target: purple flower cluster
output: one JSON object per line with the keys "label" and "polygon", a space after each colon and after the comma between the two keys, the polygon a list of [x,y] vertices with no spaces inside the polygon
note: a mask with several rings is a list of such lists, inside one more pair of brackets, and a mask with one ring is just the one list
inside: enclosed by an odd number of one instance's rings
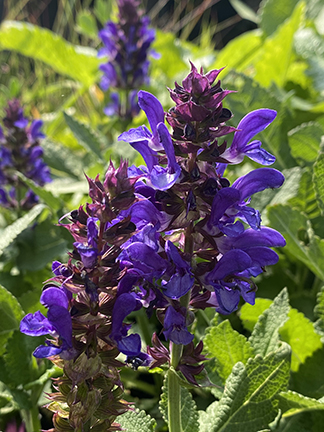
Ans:
{"label": "purple flower cluster", "polygon": [[42,186],[46,183],[51,181],[50,170],[43,160],[43,150],[38,141],[46,136],[41,132],[42,120],[33,120],[30,125],[28,119],[24,117],[23,111],[18,100],[13,100],[8,102],[8,107],[5,109],[6,115],[3,120],[3,129],[0,125],[0,205],[9,208],[19,208],[28,209],[37,203],[38,198],[30,189],[26,189],[16,174],[17,171],[21,172],[28,178],[34,181],[37,185]]}
{"label": "purple flower cluster", "polygon": [[100,69],[104,74],[101,80],[101,86],[104,91],[112,88],[120,91],[110,93],[111,101],[104,111],[107,116],[116,115],[122,118],[130,119],[137,115],[140,109],[137,103],[137,92],[143,85],[149,83],[148,72],[149,65],[148,54],[155,55],[154,51],[150,47],[155,38],[155,31],[149,27],[149,20],[139,9],[139,0],[118,0],[119,15],[118,16],[118,23],[108,22],[103,29],[99,32],[99,36],[104,44],[103,48],[99,50],[99,56],[108,56],[108,62],[101,65]]}
{"label": "purple flower cluster", "polygon": [[[117,170],[111,162],[104,181],[88,179],[91,203],[70,213],[70,223],[65,225],[75,240],[68,265],[53,263],[55,277],[45,287],[41,300],[48,309],[47,319],[39,313],[23,318],[21,330],[29,335],[50,334],[57,338],[36,350],[35,354],[44,357],[59,354],[62,359],[76,358],[83,353],[95,352],[100,354],[114,347],[127,356],[127,362],[136,367],[143,365],[159,366],[170,361],[169,351],[154,333],[151,346],[143,353],[140,335],[130,331],[131,325],[124,322],[130,314],[144,307],[149,317],[155,311],[162,326],[164,338],[172,344],[184,346],[176,368],[191,382],[196,383],[195,378],[202,370],[202,342],[195,346],[190,327],[194,320],[196,310],[212,307],[222,314],[229,314],[237,309],[241,298],[254,305],[256,286],[253,279],[264,271],[265,266],[276,264],[279,256],[270,248],[285,246],[285,241],[281,234],[274,230],[261,225],[260,213],[249,205],[251,196],[268,188],[279,188],[284,180],[283,174],[271,167],[258,168],[230,183],[224,175],[227,165],[239,163],[246,156],[265,165],[271,164],[276,159],[261,147],[260,141],[251,141],[256,134],[262,131],[274,120],[276,112],[266,109],[255,110],[242,119],[237,128],[225,124],[233,114],[221,104],[229,91],[221,89],[220,80],[214,83],[220,71],[216,69],[204,75],[192,65],[191,73],[169,93],[176,105],[165,114],[159,100],[148,92],[139,91],[139,105],[146,113],[150,127],[142,126],[121,134],[119,139],[128,142],[142,155],[146,166],[129,166],[123,161]],[[229,147],[223,137],[234,132],[234,139]],[[165,118],[172,128],[171,135],[165,123]]]}

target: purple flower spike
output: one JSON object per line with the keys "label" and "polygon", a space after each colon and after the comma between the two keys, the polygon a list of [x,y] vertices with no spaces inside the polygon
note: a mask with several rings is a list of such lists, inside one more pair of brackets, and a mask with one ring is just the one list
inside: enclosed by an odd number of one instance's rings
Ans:
{"label": "purple flower spike", "polygon": [[261,109],[250,112],[240,122],[234,135],[233,141],[230,148],[225,151],[222,155],[222,157],[232,164],[237,164],[243,161],[245,155],[254,161],[263,165],[270,165],[274,163],[276,158],[265,150],[261,148],[262,143],[259,141],[255,141],[249,142],[256,134],[264,130],[275,118],[277,114],[276,111],[268,109]]}
{"label": "purple flower spike", "polygon": [[187,345],[194,339],[194,335],[190,333],[187,329],[185,316],[183,316],[181,312],[177,312],[170,304],[166,311],[164,322],[164,329],[163,333],[166,339],[171,341],[176,344],[180,344]]}

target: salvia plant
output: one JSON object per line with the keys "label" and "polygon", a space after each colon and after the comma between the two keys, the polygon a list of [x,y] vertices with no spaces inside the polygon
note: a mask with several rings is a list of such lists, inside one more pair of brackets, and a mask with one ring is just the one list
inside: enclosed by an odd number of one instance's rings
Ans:
{"label": "salvia plant", "polygon": [[120,118],[130,120],[138,114],[140,110],[137,100],[137,93],[142,86],[149,83],[149,75],[148,71],[150,63],[148,59],[149,55],[158,56],[152,49],[151,46],[155,38],[155,30],[149,27],[149,19],[139,7],[141,1],[131,0],[118,0],[118,22],[109,21],[99,33],[99,36],[105,46],[100,49],[98,55],[108,57],[108,61],[100,66],[103,75],[101,81],[101,86],[103,90],[111,90],[110,97],[111,100],[104,110],[105,114],[109,116],[116,115]]}
{"label": "salvia plant", "polygon": [[[241,299],[253,306],[257,288],[254,278],[265,271],[265,266],[277,264],[278,254],[270,248],[285,246],[285,241],[280,232],[262,225],[259,211],[250,206],[250,198],[256,193],[269,188],[280,188],[285,176],[279,171],[269,167],[276,159],[253,137],[274,122],[276,111],[264,108],[250,112],[234,127],[227,124],[233,113],[222,104],[229,91],[222,88],[218,76],[222,69],[205,73],[191,64],[191,71],[182,83],[169,90],[174,106],[165,113],[157,97],[145,91],[138,91],[138,104],[146,114],[150,128],[143,126],[122,133],[118,140],[128,142],[144,158],[145,166],[130,166],[124,159],[117,168],[111,161],[103,180],[99,175],[94,179],[87,177],[90,201],[62,218],[59,223],[68,230],[74,239],[73,247],[65,264],[55,260],[52,265],[53,277],[46,282],[40,300],[47,310],[47,318],[40,312],[26,315],[21,322],[20,331],[31,336],[50,335],[44,344],[33,351],[36,358],[48,358],[63,370],[62,376],[53,380],[55,391],[47,395],[49,399],[48,408],[53,411],[53,431],[120,431],[119,415],[134,409],[123,397],[124,386],[119,371],[127,365],[135,369],[141,367],[162,369],[166,376],[168,401],[164,415],[170,432],[184,431],[182,412],[182,390],[186,387],[198,387],[202,381],[213,386],[205,368],[206,360],[203,350],[203,341],[195,338],[193,332],[197,312],[211,307],[225,316],[236,310]],[[146,347],[127,319],[130,314],[134,317],[144,308],[149,319],[155,314],[161,325],[161,333],[152,333],[152,344]],[[246,157],[263,165],[230,182],[226,174],[231,165],[239,164]],[[120,28],[110,24],[109,31],[120,33],[123,29],[121,20]],[[226,143],[229,136],[233,137],[231,144]]]}
{"label": "salvia plant", "polygon": [[40,140],[45,137],[41,130],[43,124],[42,120],[34,120],[30,123],[28,119],[24,116],[23,110],[18,99],[8,101],[8,105],[5,109],[5,116],[2,120],[3,127],[0,126],[0,205],[9,209],[22,210],[27,210],[33,207],[38,201],[37,195],[25,185],[23,179],[19,177],[19,173],[36,183],[37,185],[42,186],[51,181],[50,171],[43,159],[43,150],[40,144]]}

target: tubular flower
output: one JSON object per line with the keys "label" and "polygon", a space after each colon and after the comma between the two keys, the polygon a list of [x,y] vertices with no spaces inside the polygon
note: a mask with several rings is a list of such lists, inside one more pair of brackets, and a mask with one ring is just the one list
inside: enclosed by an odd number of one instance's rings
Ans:
{"label": "tubular flower", "polygon": [[[34,120],[28,127],[29,121],[25,116],[18,100],[13,100],[8,102],[8,106],[5,110],[7,114],[3,120],[4,129],[0,128],[0,204],[5,207],[10,208],[22,208],[27,210],[34,206],[38,201],[38,197],[30,189],[26,188],[17,175],[17,171],[21,173],[26,177],[34,181],[37,185],[42,186],[51,181],[50,170],[43,160],[43,150],[38,142],[46,136],[40,131],[43,123],[41,120]],[[18,199],[22,194],[19,190],[23,192],[23,198]]]}

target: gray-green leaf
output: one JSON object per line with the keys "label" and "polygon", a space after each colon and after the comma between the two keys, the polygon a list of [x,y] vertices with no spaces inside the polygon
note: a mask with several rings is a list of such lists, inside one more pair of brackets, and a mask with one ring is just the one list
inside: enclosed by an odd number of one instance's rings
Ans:
{"label": "gray-green leaf", "polygon": [[201,415],[200,432],[237,432],[240,424],[239,432],[256,432],[263,428],[266,428],[270,422],[274,420],[278,412],[278,393],[287,389],[289,377],[289,369],[290,349],[287,344],[283,344],[278,351],[272,353],[264,358],[260,356],[250,359],[245,366],[240,362],[235,365],[231,374],[227,380],[223,397],[218,403],[213,403],[207,410],[207,415]]}
{"label": "gray-green leaf", "polygon": [[4,229],[1,234],[0,243],[0,256],[1,256],[5,248],[11,244],[19,234],[27,228],[36,218],[43,210],[46,206],[42,204],[39,204],[34,207],[26,214],[22,217]]}
{"label": "gray-green leaf", "polygon": [[239,334],[238,332],[232,329],[230,322],[227,320],[218,325],[213,325],[206,330],[206,335],[204,339],[204,345],[207,357],[215,357],[216,370],[222,378],[224,382],[231,372],[234,365],[239,361],[245,364],[249,358],[254,356],[253,348],[244,335]]}
{"label": "gray-green leaf", "polygon": [[104,144],[98,135],[87,125],[81,122],[72,116],[64,112],[64,117],[67,124],[78,141],[80,145],[82,145],[86,150],[92,154],[102,162],[102,154],[101,149],[104,145]]}
{"label": "gray-green leaf", "polygon": [[290,308],[288,298],[288,293],[285,287],[279,294],[271,305],[259,318],[253,330],[250,340],[256,354],[259,354],[265,356],[278,348],[279,340],[279,328],[287,321]]}
{"label": "gray-green leaf", "polygon": [[136,411],[128,411],[120,416],[118,416],[118,423],[128,432],[153,432],[157,422],[144,412],[146,411],[134,410]]}

